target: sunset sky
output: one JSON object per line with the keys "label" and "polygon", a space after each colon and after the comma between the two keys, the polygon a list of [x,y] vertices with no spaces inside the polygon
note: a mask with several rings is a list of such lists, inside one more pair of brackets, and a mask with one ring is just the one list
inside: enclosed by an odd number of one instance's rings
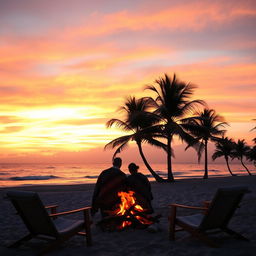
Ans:
{"label": "sunset sky", "polygon": [[[0,108],[0,141],[1,145],[0,162],[63,161],[103,161],[104,157],[103,148],[105,144],[122,133],[114,129],[106,129],[105,124],[110,118],[121,117],[116,111],[127,96],[132,95],[138,97],[147,95],[143,88],[167,72],[171,77],[175,71],[180,80],[197,84],[194,99],[202,99],[228,122],[230,126],[226,135],[235,139],[244,138],[251,145],[256,131],[250,131],[256,124],[256,99],[256,7],[255,0],[248,1],[232,0],[223,1],[145,0],[114,1],[64,0],[0,0],[0,93],[1,97]],[[107,152],[107,157],[111,156],[112,152]]]}

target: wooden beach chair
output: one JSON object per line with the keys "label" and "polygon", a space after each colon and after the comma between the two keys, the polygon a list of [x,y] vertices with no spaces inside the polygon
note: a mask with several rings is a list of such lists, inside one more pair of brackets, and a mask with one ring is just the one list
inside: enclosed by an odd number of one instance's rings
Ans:
{"label": "wooden beach chair", "polygon": [[[245,240],[249,240],[236,232],[228,228],[228,224],[240,202],[245,193],[249,192],[246,187],[231,187],[229,188],[222,188],[218,189],[212,201],[205,202],[204,207],[196,207],[177,204],[170,204],[171,210],[169,220],[169,236],[170,240],[175,240],[175,232],[179,231],[184,230],[188,232],[193,236],[199,239],[206,244],[211,247],[220,247],[213,240],[209,238],[209,234],[223,231],[239,239]],[[202,213],[186,216],[177,217],[177,208],[182,208],[189,209],[198,210],[202,211]]]}
{"label": "wooden beach chair", "polygon": [[[64,212],[56,213],[56,209],[57,205],[54,205],[46,207],[43,204],[37,193],[33,192],[21,191],[7,191],[7,196],[11,201],[27,228],[30,233],[24,237],[17,241],[8,247],[18,247],[21,243],[33,238],[37,238],[49,241],[47,244],[39,254],[43,254],[53,249],[74,235],[78,234],[86,237],[87,246],[91,246],[92,242],[90,227],[91,222],[90,219],[90,211],[91,207],[86,207],[79,209]],[[77,213],[78,212],[83,212],[83,220],[72,220],[63,218],[58,216],[70,215],[69,214]],[[50,209],[51,213],[52,214],[48,214],[47,209]],[[80,232],[81,230],[85,230],[85,232]]]}

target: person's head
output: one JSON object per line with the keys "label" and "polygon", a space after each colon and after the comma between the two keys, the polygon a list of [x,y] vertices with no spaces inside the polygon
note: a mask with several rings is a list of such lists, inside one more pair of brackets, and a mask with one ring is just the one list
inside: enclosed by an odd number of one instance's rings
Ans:
{"label": "person's head", "polygon": [[118,157],[117,157],[113,159],[113,166],[118,167],[116,168],[120,168],[122,165],[122,159]]}
{"label": "person's head", "polygon": [[137,173],[137,172],[139,168],[139,166],[138,166],[134,163],[130,163],[128,167],[130,173],[132,174]]}

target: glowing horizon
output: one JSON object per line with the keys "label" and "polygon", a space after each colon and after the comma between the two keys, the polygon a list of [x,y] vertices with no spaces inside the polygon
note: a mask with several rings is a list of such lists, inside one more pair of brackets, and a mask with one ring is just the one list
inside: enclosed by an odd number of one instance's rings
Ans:
{"label": "glowing horizon", "polygon": [[256,7],[254,1],[232,1],[232,4],[221,1],[186,0],[180,1],[130,1],[126,2],[113,0],[107,1],[98,0],[91,2],[79,0],[69,1],[41,1],[25,0],[21,2],[12,0],[1,2],[0,7],[1,26],[0,31],[0,91],[1,97],[0,120],[1,124],[0,139],[2,149],[0,161],[9,161],[9,159],[29,159],[34,156],[40,157],[55,156],[100,149],[108,142],[123,133],[115,129],[106,129],[105,122],[111,118],[121,116],[115,111],[124,103],[124,98],[130,95],[138,97],[148,95],[143,89],[146,84],[153,84],[154,80],[167,73],[172,76],[175,72],[180,80],[196,84],[197,88],[193,97],[197,99],[202,99],[229,123],[227,136],[237,139],[244,139],[251,145],[256,132],[249,131],[255,126],[256,110],[255,96],[256,92],[255,76],[256,72]]}

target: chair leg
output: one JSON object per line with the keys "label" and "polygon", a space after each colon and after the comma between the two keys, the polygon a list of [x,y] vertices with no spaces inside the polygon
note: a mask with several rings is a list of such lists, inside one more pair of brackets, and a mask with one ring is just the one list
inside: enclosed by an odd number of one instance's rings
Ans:
{"label": "chair leg", "polygon": [[88,210],[85,210],[84,213],[84,220],[85,226],[86,240],[87,246],[91,246],[92,244],[91,228],[90,225],[91,225],[90,214]]}
{"label": "chair leg", "polygon": [[22,243],[23,242],[27,241],[33,238],[32,234],[29,234],[24,237],[18,240],[12,244],[7,247],[11,248],[15,248],[19,247]]}
{"label": "chair leg", "polygon": [[176,211],[176,207],[172,206],[171,209],[171,213],[169,219],[169,240],[175,240],[175,227]]}
{"label": "chair leg", "polygon": [[231,235],[232,236],[233,236],[238,239],[246,241],[249,241],[249,239],[234,231],[228,228],[223,228],[222,230],[227,233]]}

